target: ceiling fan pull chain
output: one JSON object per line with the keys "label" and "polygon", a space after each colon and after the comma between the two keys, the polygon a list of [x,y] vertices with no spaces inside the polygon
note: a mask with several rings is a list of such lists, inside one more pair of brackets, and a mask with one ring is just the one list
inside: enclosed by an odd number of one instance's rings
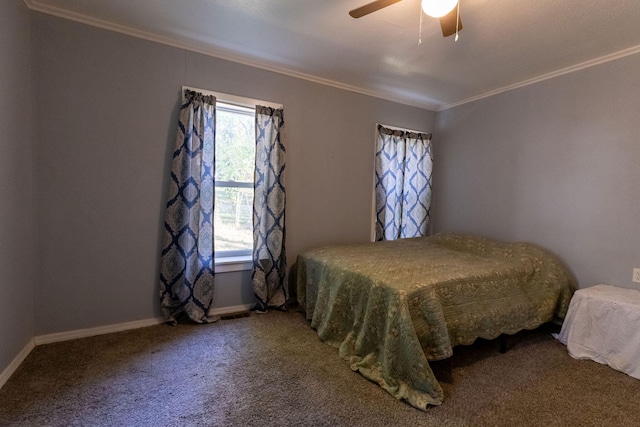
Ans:
{"label": "ceiling fan pull chain", "polygon": [[419,33],[419,38],[418,45],[421,45],[422,41],[421,37],[422,35],[422,30],[423,14],[421,8],[419,11],[420,16]]}
{"label": "ceiling fan pull chain", "polygon": [[456,32],[454,40],[455,41],[457,42],[459,37],[458,33],[459,33],[460,12],[460,0],[459,0],[457,4],[457,8],[456,27]]}

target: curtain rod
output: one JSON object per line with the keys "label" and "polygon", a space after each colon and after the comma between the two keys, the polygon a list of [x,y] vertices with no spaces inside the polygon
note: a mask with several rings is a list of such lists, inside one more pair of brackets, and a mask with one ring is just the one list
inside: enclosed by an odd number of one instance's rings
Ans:
{"label": "curtain rod", "polygon": [[430,132],[408,129],[390,125],[380,123],[376,123],[382,126],[388,128],[396,130],[406,131],[415,133],[419,133],[428,135],[428,139],[431,139],[432,135]]}
{"label": "curtain rod", "polygon": [[284,105],[267,101],[252,99],[251,98],[216,92],[204,89],[187,86],[182,85],[182,93],[184,97],[184,90],[189,90],[202,93],[204,95],[210,95],[214,96],[222,102],[223,102],[243,107],[253,108],[257,105],[265,106],[277,109],[282,109]]}

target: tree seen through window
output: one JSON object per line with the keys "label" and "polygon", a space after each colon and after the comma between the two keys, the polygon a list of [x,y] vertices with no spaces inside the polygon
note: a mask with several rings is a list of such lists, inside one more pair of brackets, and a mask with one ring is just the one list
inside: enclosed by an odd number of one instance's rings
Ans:
{"label": "tree seen through window", "polygon": [[253,188],[253,178],[255,158],[255,113],[253,109],[238,107],[218,102],[216,109],[216,136],[215,183],[216,187],[214,220],[215,250],[218,255],[225,251],[227,255],[242,255],[251,253],[253,243],[252,228]]}

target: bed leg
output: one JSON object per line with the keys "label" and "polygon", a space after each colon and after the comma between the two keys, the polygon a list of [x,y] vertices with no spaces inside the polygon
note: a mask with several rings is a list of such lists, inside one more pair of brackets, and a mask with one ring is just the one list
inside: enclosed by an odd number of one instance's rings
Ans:
{"label": "bed leg", "polygon": [[499,350],[501,354],[505,354],[507,349],[506,336],[505,334],[501,334],[499,338]]}

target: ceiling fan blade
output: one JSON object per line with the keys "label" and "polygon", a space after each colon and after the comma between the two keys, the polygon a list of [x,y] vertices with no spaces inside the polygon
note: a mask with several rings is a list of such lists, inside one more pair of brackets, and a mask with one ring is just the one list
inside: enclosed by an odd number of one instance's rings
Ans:
{"label": "ceiling fan blade", "polygon": [[402,0],[378,0],[367,4],[363,6],[350,11],[348,14],[354,18],[359,18],[391,5]]}
{"label": "ceiling fan blade", "polygon": [[461,20],[459,16],[457,6],[452,11],[445,15],[440,18],[440,22],[443,35],[445,37],[455,34],[457,29],[458,32],[463,28]]}

